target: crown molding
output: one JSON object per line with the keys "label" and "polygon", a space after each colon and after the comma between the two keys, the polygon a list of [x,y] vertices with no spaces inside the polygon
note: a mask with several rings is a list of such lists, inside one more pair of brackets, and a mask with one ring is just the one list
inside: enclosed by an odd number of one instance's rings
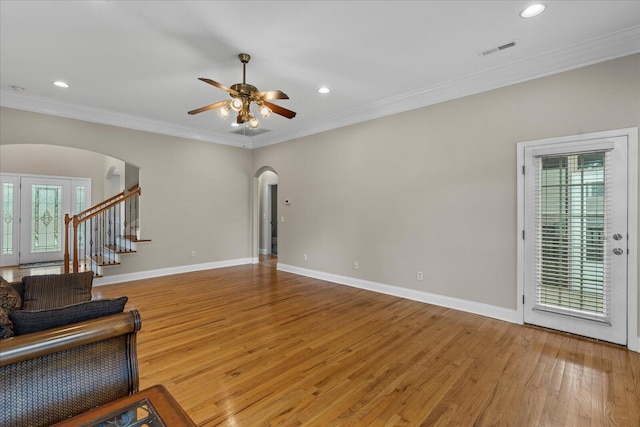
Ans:
{"label": "crown molding", "polygon": [[0,106],[61,117],[114,126],[148,132],[232,146],[244,148],[252,148],[252,144],[243,136],[235,135],[223,135],[213,132],[206,132],[169,123],[117,112],[70,104],[53,101],[43,98],[14,93],[3,90],[0,94]]}
{"label": "crown molding", "polygon": [[600,37],[587,40],[538,55],[473,74],[454,79],[432,86],[384,100],[348,112],[325,117],[315,122],[313,126],[253,137],[253,148],[258,148],[387,116],[499,88],[622,57],[640,52],[640,25]]}
{"label": "crown molding", "polygon": [[407,111],[558,73],[633,54],[640,52],[640,25],[600,37],[583,41],[535,56],[451,80],[429,87],[387,99],[346,112],[319,118],[314,124],[285,131],[276,131],[254,136],[250,139],[240,135],[206,132],[173,124],[121,113],[93,108],[56,102],[50,100],[4,91],[0,92],[0,106],[74,119],[213,143],[251,149],[263,147]]}

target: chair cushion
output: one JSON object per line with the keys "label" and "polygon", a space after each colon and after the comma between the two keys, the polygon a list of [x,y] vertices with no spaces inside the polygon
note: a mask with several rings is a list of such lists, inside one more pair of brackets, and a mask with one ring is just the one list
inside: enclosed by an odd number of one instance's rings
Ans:
{"label": "chair cushion", "polygon": [[14,336],[13,324],[12,323],[7,312],[2,308],[0,306],[0,339],[9,338]]}
{"label": "chair cushion", "polygon": [[20,310],[14,311],[9,315],[10,319],[13,323],[14,333],[18,335],[30,333],[67,325],[119,313],[123,311],[128,298],[125,296],[114,299],[102,299],[82,302],[52,309],[32,311]]}
{"label": "chair cushion", "polygon": [[21,297],[17,291],[10,284],[0,277],[0,308],[8,314],[15,310],[20,309],[22,305]]}
{"label": "chair cushion", "polygon": [[32,276],[27,276],[22,279],[24,286],[24,297],[21,309],[30,311],[56,308],[91,300],[92,283],[94,275],[91,271],[79,273],[59,274]]}

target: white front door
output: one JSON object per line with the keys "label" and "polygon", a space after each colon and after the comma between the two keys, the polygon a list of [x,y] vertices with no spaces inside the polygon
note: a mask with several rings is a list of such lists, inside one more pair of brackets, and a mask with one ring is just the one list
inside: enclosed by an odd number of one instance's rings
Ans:
{"label": "white front door", "polygon": [[65,179],[30,177],[23,177],[21,181],[21,214],[22,228],[20,248],[20,264],[49,261],[58,261],[64,259],[64,214],[71,214],[71,180]]}
{"label": "white front door", "polygon": [[628,261],[627,200],[627,138],[623,136],[562,143],[531,145],[524,147],[524,322],[621,344],[627,344],[627,265]]}

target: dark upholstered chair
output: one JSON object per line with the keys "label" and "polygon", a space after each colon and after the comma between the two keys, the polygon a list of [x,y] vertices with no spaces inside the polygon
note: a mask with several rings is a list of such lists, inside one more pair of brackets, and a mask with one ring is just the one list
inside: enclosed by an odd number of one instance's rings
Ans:
{"label": "dark upholstered chair", "polygon": [[30,427],[47,426],[119,398],[138,391],[138,373],[136,343],[136,334],[142,324],[137,309],[121,313],[82,322],[0,340],[0,388],[2,392],[0,403],[0,425]]}

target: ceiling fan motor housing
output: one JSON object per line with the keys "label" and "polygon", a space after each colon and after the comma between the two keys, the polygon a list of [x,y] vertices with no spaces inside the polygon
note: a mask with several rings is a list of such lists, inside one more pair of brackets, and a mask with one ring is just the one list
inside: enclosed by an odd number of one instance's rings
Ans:
{"label": "ceiling fan motor housing", "polygon": [[[253,92],[257,92],[258,91],[256,87],[252,85],[244,83],[237,83],[233,85],[232,84],[231,89],[243,95],[249,95]],[[232,96],[233,98],[233,93]]]}

